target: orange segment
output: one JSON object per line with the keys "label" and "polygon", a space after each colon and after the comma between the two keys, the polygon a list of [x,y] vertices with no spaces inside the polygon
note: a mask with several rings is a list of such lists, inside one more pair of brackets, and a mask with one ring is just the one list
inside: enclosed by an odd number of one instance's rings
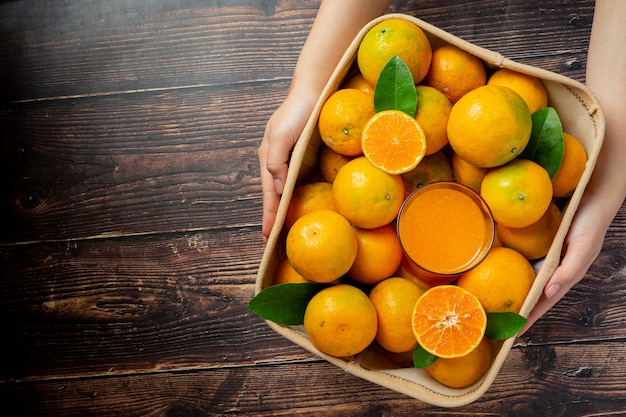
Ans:
{"label": "orange segment", "polygon": [[392,175],[402,174],[415,168],[425,155],[426,147],[426,136],[416,119],[401,111],[395,110],[386,110],[375,114],[364,126],[361,141],[363,153],[374,166]]}
{"label": "orange segment", "polygon": [[420,346],[430,353],[440,358],[453,358],[465,356],[474,350],[480,343],[484,336],[487,322],[486,313],[479,300],[469,292],[455,285],[440,285],[431,288],[419,298],[414,308],[412,322],[414,334]]}

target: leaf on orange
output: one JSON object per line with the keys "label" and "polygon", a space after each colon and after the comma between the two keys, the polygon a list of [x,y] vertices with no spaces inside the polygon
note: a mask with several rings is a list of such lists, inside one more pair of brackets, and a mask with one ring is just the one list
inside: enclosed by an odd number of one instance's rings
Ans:
{"label": "leaf on orange", "polygon": [[376,167],[392,175],[402,174],[415,168],[425,155],[426,145],[426,138],[423,130],[414,118],[399,110],[386,110],[377,113],[366,123],[363,129],[361,142],[364,156]]}

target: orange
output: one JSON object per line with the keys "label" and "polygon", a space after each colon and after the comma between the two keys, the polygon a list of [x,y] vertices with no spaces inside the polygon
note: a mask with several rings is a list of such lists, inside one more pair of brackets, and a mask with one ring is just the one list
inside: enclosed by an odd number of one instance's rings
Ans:
{"label": "orange", "polygon": [[285,225],[288,230],[295,222],[295,221],[303,215],[316,210],[327,209],[336,211],[334,200],[332,193],[332,184],[325,182],[315,182],[301,185],[294,189],[286,214],[285,221]]}
{"label": "orange", "polygon": [[518,156],[529,142],[532,126],[531,114],[522,98],[510,88],[499,86],[486,85],[473,90],[461,98],[453,107],[449,116],[447,129],[449,142],[452,148],[461,158],[478,167],[492,167],[502,165]]}
{"label": "orange", "polygon": [[424,84],[435,88],[440,91],[454,104],[464,95],[475,88],[485,85],[487,80],[486,70],[482,61],[475,56],[453,45],[445,45],[435,49],[432,54],[432,61],[428,72],[424,80]]}
{"label": "orange", "polygon": [[456,153],[453,153],[451,157],[451,166],[454,178],[460,183],[469,187],[478,193],[480,193],[480,189],[482,181],[490,168],[483,168],[473,165],[459,157]]}
{"label": "orange", "polygon": [[353,156],[362,154],[361,145],[361,134],[363,126],[375,113],[373,95],[364,92],[356,89],[343,89],[335,92],[328,98],[322,107],[318,121],[319,132],[322,140],[325,144],[336,152],[344,155]]}
{"label": "orange", "polygon": [[548,208],[552,198],[552,185],[549,175],[545,169],[533,161],[521,159],[516,159],[500,167],[491,169],[484,178],[481,187],[481,195],[489,207],[496,222],[505,226],[518,228],[528,226],[540,219]]}
{"label": "orange", "polygon": [[346,219],[335,211],[327,210],[318,210],[304,215],[297,220],[287,234],[286,243],[286,255],[294,269],[307,280],[323,283],[332,282],[347,273],[355,259],[358,246],[357,240],[352,227]]}
{"label": "orange", "polygon": [[520,228],[510,228],[500,224],[497,227],[497,234],[502,245],[513,249],[519,252],[531,261],[546,256],[555,237],[561,222],[562,218],[560,210],[554,203],[550,203],[550,206],[543,216],[536,222],[528,226]]}
{"label": "orange", "polygon": [[427,291],[418,299],[413,312],[412,324],[415,337],[422,348],[428,352],[440,358],[453,358],[465,356],[474,350],[484,337],[487,321],[486,313],[479,300],[471,293],[455,285],[441,285],[433,287]]}
{"label": "orange", "polygon": [[457,285],[475,295],[480,300],[486,312],[519,312],[519,311],[531,288],[535,278],[535,274],[532,266],[528,260],[518,252],[512,249],[504,247],[493,248],[484,260],[473,269],[461,275],[457,281]]}
{"label": "orange", "polygon": [[406,352],[414,349],[417,343],[412,330],[412,315],[415,304],[423,292],[416,284],[404,278],[398,277],[391,277],[380,282],[371,290],[369,297],[376,310],[378,319],[378,328],[375,340],[386,350],[396,353]]}
{"label": "orange", "polygon": [[348,275],[356,281],[368,284],[375,284],[392,275],[398,267],[402,259],[402,251],[396,233],[395,228],[388,224],[374,229],[363,229],[356,227],[354,229],[358,244],[357,255]]}
{"label": "orange", "polygon": [[430,155],[425,156],[414,169],[403,174],[402,175],[405,187],[405,191],[407,195],[414,190],[421,187],[437,181],[451,181],[453,177],[452,174],[452,170],[449,162],[445,155],[441,151]]}
{"label": "orange", "polygon": [[373,95],[375,90],[374,85],[370,84],[359,72],[344,81],[341,88],[343,89],[348,88],[352,88],[357,89],[369,94]]}
{"label": "orange", "polygon": [[312,297],[305,310],[303,326],[312,344],[321,351],[332,356],[343,357],[355,355],[361,352],[374,341],[377,331],[377,312],[366,294],[356,287],[346,284],[338,284],[325,288]]}
{"label": "orange", "polygon": [[564,133],[564,155],[560,167],[552,179],[553,193],[555,198],[568,197],[573,193],[581,178],[586,166],[587,156],[585,149],[579,140],[567,133]]}
{"label": "orange", "polygon": [[363,154],[374,166],[390,174],[398,175],[415,168],[424,156],[426,148],[426,135],[416,119],[399,110],[387,110],[376,113],[366,124],[363,128],[361,142]]}
{"label": "orange", "polygon": [[452,107],[452,105],[446,96],[438,90],[432,87],[420,85],[416,87],[418,101],[416,114],[415,118],[424,131],[426,138],[426,146],[425,155],[431,155],[439,151],[448,143],[447,130],[448,117]]}
{"label": "orange", "polygon": [[318,161],[320,172],[324,181],[331,183],[333,182],[339,169],[349,161],[355,157],[351,156],[348,156],[337,153],[327,146],[323,144],[322,145],[319,156],[319,161]]}
{"label": "orange", "polygon": [[370,84],[375,85],[382,70],[392,57],[397,56],[401,58],[411,71],[415,85],[425,77],[431,62],[432,50],[429,40],[422,29],[407,20],[396,18],[392,18],[381,22],[371,28],[362,39],[357,54],[357,64],[362,75]]}
{"label": "orange", "polygon": [[[500,240],[496,229],[496,233],[494,233],[494,240],[492,245],[492,249],[494,247],[499,247],[503,246]],[[497,225],[496,226],[497,228]]]}
{"label": "orange", "polygon": [[358,157],[345,164],[339,171],[333,183],[332,191],[337,211],[347,218],[354,225],[361,228],[371,229],[379,227],[389,223],[394,220],[404,199],[404,186],[401,176],[388,174],[372,165],[366,157]]}
{"label": "orange", "polygon": [[547,106],[548,102],[547,92],[541,80],[533,75],[521,73],[510,69],[502,68],[491,75],[486,83],[489,85],[498,85],[508,87],[512,89],[522,97],[528,106],[531,113]]}
{"label": "orange", "polygon": [[309,281],[307,280],[294,269],[287,258],[283,258],[278,264],[275,272],[273,276],[272,285],[287,283],[304,283]]}
{"label": "orange", "polygon": [[492,344],[489,339],[483,338],[479,345],[471,352],[467,355],[459,358],[446,359],[440,358],[432,365],[425,368],[429,375],[442,384],[454,388],[463,388],[473,384],[481,378],[489,368],[492,358]]}
{"label": "orange", "polygon": [[429,289],[434,285],[428,283],[428,277],[422,275],[418,272],[408,266],[405,256],[403,256],[403,259],[398,268],[393,275],[395,276],[404,278],[409,280],[419,287],[423,292]]}

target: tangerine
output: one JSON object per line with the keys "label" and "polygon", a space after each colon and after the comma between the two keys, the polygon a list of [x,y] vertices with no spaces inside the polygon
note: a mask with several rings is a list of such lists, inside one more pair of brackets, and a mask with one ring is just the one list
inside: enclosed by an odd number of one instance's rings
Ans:
{"label": "tangerine", "polygon": [[425,368],[429,375],[442,384],[454,388],[463,388],[473,384],[481,378],[489,368],[492,358],[492,344],[490,340],[484,337],[478,346],[467,355],[457,358],[446,359],[442,358],[438,359],[435,363]]}
{"label": "tangerine", "polygon": [[487,80],[486,70],[483,62],[477,57],[469,53],[454,45],[448,44],[437,48],[433,51],[431,65],[427,74],[424,80],[424,84],[435,88],[444,94],[452,104],[456,103],[459,99],[467,93],[477,88],[486,84]]}
{"label": "tangerine", "polygon": [[529,142],[532,126],[531,114],[524,100],[516,93],[508,87],[486,85],[477,88],[466,94],[453,106],[449,116],[447,130],[449,142],[453,150],[463,159],[475,166],[488,168],[502,165],[510,161],[520,154]]}
{"label": "tangerine", "polygon": [[325,182],[314,182],[301,185],[295,188],[292,194],[287,211],[284,224],[287,229],[291,228],[295,221],[303,215],[316,210],[326,209],[336,211],[334,200],[332,193],[332,184]]}
{"label": "tangerine", "polygon": [[321,175],[325,182],[332,183],[336,176],[339,169],[349,161],[355,157],[351,156],[348,156],[340,154],[334,151],[329,147],[323,144],[322,144],[319,156],[319,160],[318,163]]}
{"label": "tangerine", "polygon": [[545,169],[533,161],[521,159],[516,159],[504,165],[491,169],[484,178],[481,185],[481,195],[489,207],[496,222],[505,226],[517,228],[529,226],[539,220],[547,210],[552,199],[552,185],[549,175]]}
{"label": "tangerine", "polygon": [[337,284],[326,288],[314,295],[305,308],[303,326],[312,344],[321,351],[332,356],[343,357],[355,355],[361,352],[374,341],[377,331],[377,315],[376,310],[366,294],[361,290],[351,285],[345,284]]}
{"label": "tangerine", "polygon": [[509,87],[521,96],[529,107],[529,111],[532,113],[548,105],[548,96],[545,87],[539,78],[529,74],[522,73],[506,68],[502,68],[493,73],[489,78],[487,82],[488,85],[497,85]]}
{"label": "tangerine", "polygon": [[440,151],[431,155],[426,155],[414,169],[401,175],[405,186],[405,192],[407,195],[414,190],[434,182],[443,181],[451,181],[453,178],[452,170],[449,161],[443,152]]}
{"label": "tangerine", "polygon": [[356,156],[362,154],[361,145],[361,134],[363,126],[375,113],[373,95],[351,88],[338,90],[331,95],[322,106],[318,121],[319,132],[322,140],[326,145],[338,153],[349,156]]}
{"label": "tangerine", "polygon": [[337,210],[354,225],[361,228],[370,229],[379,227],[389,223],[395,218],[404,199],[404,186],[401,176],[388,174],[372,165],[367,158],[362,156],[354,159],[345,164],[339,171],[332,186],[332,190]]}
{"label": "tangerine", "polygon": [[426,137],[424,131],[419,124],[416,119],[399,110],[386,110],[377,113],[364,125],[362,132],[361,143],[363,154],[374,166],[390,174],[397,175],[414,169],[424,156],[426,149]]}
{"label": "tangerine", "polygon": [[457,281],[457,285],[475,295],[480,301],[486,312],[519,312],[531,288],[535,278],[534,269],[528,260],[520,253],[510,248],[504,247],[497,247],[492,249],[481,263],[471,270],[461,275]]}
{"label": "tangerine", "polygon": [[339,278],[348,272],[356,256],[358,245],[353,229],[349,222],[337,212],[329,210],[317,210],[304,215],[295,222],[287,234],[286,243],[286,255],[294,269],[306,279],[314,282],[329,283]]}
{"label": "tangerine", "polygon": [[440,358],[455,358],[465,356],[471,352],[479,345],[485,334],[487,319],[486,313],[478,298],[471,293],[456,285],[439,285],[431,288],[422,295],[415,304],[412,321],[413,331],[416,338],[421,347],[428,352]]}
{"label": "tangerine", "polygon": [[342,85],[342,89],[348,88],[352,88],[357,89],[369,94],[373,95],[375,90],[374,85],[370,84],[360,73],[356,73],[345,81]]}
{"label": "tangerine", "polygon": [[382,70],[392,57],[397,56],[401,58],[410,70],[415,84],[419,83],[427,73],[431,63],[432,53],[430,42],[423,30],[411,22],[398,18],[392,18],[381,22],[372,27],[365,35],[361,41],[357,53],[357,65],[362,75],[370,84],[375,86]]}
{"label": "tangerine", "polygon": [[451,166],[453,175],[457,182],[467,186],[478,193],[480,193],[480,187],[483,180],[489,169],[478,167],[464,160],[455,153],[453,153],[451,157]]}
{"label": "tangerine", "polygon": [[385,349],[391,352],[398,353],[410,351],[414,349],[417,343],[412,330],[411,318],[415,304],[424,291],[411,281],[400,277],[390,277],[378,283],[370,292],[369,297],[377,312],[378,322],[378,328],[375,340]]}
{"label": "tangerine", "polygon": [[552,179],[553,191],[554,198],[561,198],[570,196],[574,191],[578,184],[586,167],[587,157],[585,149],[580,141],[568,133],[564,133],[564,152],[560,167]]}
{"label": "tangerine", "polygon": [[287,258],[283,258],[278,264],[276,268],[275,272],[273,276],[272,285],[276,285],[286,283],[302,283],[309,282],[296,271],[295,270]]}
{"label": "tangerine", "polygon": [[438,90],[433,87],[421,85],[416,87],[418,103],[415,118],[424,131],[426,139],[426,146],[425,155],[432,155],[439,151],[448,143],[447,130],[447,124],[452,105],[447,97]]}
{"label": "tangerine", "polygon": [[356,281],[367,284],[375,284],[392,275],[398,267],[402,259],[402,251],[396,233],[395,228],[388,224],[372,229],[364,229],[356,227],[354,229],[358,244],[357,255],[348,275]]}
{"label": "tangerine", "polygon": [[534,260],[544,257],[548,252],[556,235],[562,219],[562,215],[558,207],[552,201],[544,215],[536,222],[528,226],[520,228],[513,228],[507,227],[501,224],[497,224],[497,235],[502,245],[513,249],[519,252],[530,260]]}

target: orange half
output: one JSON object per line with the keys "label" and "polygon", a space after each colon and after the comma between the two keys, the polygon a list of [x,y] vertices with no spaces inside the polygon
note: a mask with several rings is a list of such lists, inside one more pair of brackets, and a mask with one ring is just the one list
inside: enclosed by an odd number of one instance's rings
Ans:
{"label": "orange half", "polygon": [[426,147],[426,136],[418,122],[411,116],[399,110],[386,110],[377,113],[369,119],[363,128],[361,142],[363,152],[372,165],[392,175],[397,175],[410,171],[415,168],[425,155]]}
{"label": "orange half", "polygon": [[487,323],[486,313],[477,297],[462,288],[455,285],[442,285],[433,287],[424,293],[418,300],[414,308],[412,321],[413,331],[416,338],[421,347],[428,352],[440,358],[455,358],[465,356],[474,350],[480,343],[484,336]]}

